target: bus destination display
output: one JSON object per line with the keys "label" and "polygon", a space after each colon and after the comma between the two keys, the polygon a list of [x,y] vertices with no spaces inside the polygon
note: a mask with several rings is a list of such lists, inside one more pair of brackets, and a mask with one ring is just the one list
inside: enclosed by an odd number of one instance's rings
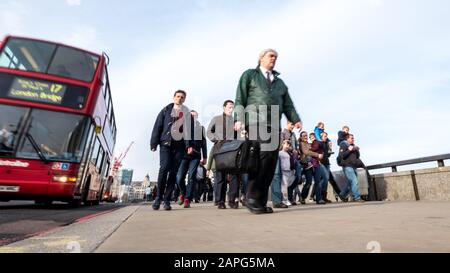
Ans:
{"label": "bus destination display", "polygon": [[8,96],[12,98],[22,99],[39,102],[61,105],[67,88],[67,86],[61,84],[45,82],[32,79],[19,78],[15,78],[15,79],[10,89]]}

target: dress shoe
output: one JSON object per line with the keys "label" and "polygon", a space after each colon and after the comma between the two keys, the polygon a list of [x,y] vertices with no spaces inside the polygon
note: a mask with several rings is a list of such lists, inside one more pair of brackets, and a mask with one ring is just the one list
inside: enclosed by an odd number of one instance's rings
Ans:
{"label": "dress shoe", "polygon": [[221,203],[218,204],[218,209],[226,209],[226,208],[225,204],[221,202]]}
{"label": "dress shoe", "polygon": [[339,199],[340,198],[342,202],[347,203],[349,201],[348,198],[349,197],[343,197],[339,195]]}
{"label": "dress shoe", "polygon": [[172,210],[171,206],[166,204],[165,206],[164,204],[164,210],[168,211]]}
{"label": "dress shoe", "polygon": [[247,207],[250,212],[254,214],[262,214],[273,213],[273,211],[272,209],[267,207],[268,206],[263,206],[254,199],[248,199],[247,202]]}
{"label": "dress shoe", "polygon": [[159,210],[160,208],[160,203],[154,203],[152,206],[153,210]]}

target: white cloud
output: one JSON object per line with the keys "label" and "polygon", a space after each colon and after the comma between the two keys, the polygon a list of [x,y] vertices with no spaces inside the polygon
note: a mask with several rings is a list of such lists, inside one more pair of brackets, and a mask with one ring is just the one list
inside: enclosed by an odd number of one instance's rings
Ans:
{"label": "white cloud", "polygon": [[66,4],[69,6],[80,6],[82,4],[82,0],[66,0]]}

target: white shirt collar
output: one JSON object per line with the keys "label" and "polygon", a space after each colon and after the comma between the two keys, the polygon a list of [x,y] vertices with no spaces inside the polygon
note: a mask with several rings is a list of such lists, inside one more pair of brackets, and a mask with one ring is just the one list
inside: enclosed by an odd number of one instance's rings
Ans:
{"label": "white shirt collar", "polygon": [[272,73],[272,72],[261,66],[260,65],[260,69],[264,75],[268,75],[267,74],[268,71],[271,75]]}
{"label": "white shirt collar", "polygon": [[267,72],[269,72],[270,79],[273,81],[274,80],[274,76],[273,72],[261,66],[260,65],[260,69],[264,76],[265,77],[267,77]]}

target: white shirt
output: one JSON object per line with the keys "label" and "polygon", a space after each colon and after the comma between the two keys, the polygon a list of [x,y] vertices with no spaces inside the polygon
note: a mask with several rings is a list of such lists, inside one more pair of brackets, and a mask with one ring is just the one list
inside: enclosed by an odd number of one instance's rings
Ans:
{"label": "white shirt", "polygon": [[272,72],[273,71],[268,70],[265,68],[261,66],[260,65],[260,70],[261,70],[265,78],[267,78],[267,72],[269,72],[269,76],[272,82],[273,82],[275,77]]}

